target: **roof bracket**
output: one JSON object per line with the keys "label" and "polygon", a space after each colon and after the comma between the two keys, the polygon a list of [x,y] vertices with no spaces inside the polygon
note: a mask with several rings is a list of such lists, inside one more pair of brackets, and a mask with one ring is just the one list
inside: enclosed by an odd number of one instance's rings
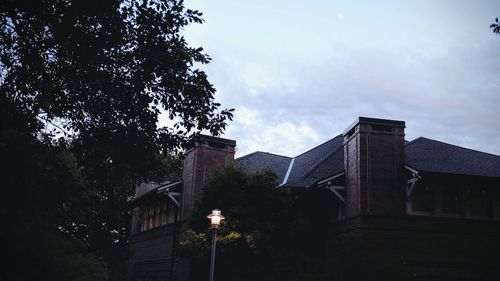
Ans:
{"label": "roof bracket", "polygon": [[177,181],[177,182],[170,184],[164,186],[159,188],[157,192],[158,192],[158,194],[164,193],[163,194],[167,195],[168,199],[169,197],[173,203],[178,207],[180,207],[180,203],[178,201],[174,196],[181,196],[181,194],[180,192],[176,192],[170,191],[171,188],[183,182],[181,181]]}
{"label": "roof bracket", "polygon": [[337,174],[322,180],[317,182],[317,185],[320,186],[327,184],[327,185],[331,184],[331,183],[333,180],[338,178],[344,175],[345,173],[346,172],[342,172]]}
{"label": "roof bracket", "polygon": [[333,192],[338,198],[341,202],[345,203],[345,199],[344,198],[338,191],[339,190],[344,190],[344,186],[333,186],[327,185],[325,188]]}
{"label": "roof bracket", "polygon": [[409,200],[413,192],[414,188],[416,184],[421,178],[418,171],[406,165],[405,164],[405,168],[412,173],[412,177],[411,178],[407,180],[406,187],[406,194],[407,200]]}
{"label": "roof bracket", "polygon": [[171,192],[166,192],[166,194],[174,203],[174,205],[175,203],[177,207],[180,207],[180,203],[173,197],[175,196],[179,196],[180,194],[181,193]]}

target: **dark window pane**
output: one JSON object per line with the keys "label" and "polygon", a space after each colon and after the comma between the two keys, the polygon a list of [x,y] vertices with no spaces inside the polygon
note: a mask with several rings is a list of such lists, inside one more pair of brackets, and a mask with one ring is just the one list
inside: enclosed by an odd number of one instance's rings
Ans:
{"label": "dark window pane", "polygon": [[484,188],[468,188],[467,192],[469,211],[471,216],[490,216],[490,211],[491,209],[490,202],[487,190]]}
{"label": "dark window pane", "polygon": [[462,212],[462,201],[461,190],[459,187],[455,186],[446,186],[448,187],[443,187],[441,191],[441,209],[443,213],[461,214]]}
{"label": "dark window pane", "polygon": [[433,212],[434,200],[433,196],[434,197],[432,188],[428,186],[417,186],[419,185],[415,186],[412,193],[411,198],[412,207],[413,211],[429,212]]}

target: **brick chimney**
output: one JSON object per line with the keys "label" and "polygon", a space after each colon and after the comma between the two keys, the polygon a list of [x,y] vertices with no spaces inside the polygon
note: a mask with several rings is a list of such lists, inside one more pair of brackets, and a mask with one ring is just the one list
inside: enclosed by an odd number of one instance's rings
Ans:
{"label": "brick chimney", "polygon": [[346,216],[351,217],[364,214],[379,215],[401,215],[405,213],[404,173],[405,147],[404,135],[405,121],[400,121],[360,117],[344,131],[344,155],[346,178],[345,194],[346,198]]}
{"label": "brick chimney", "polygon": [[183,164],[183,183],[182,206],[181,217],[184,219],[190,219],[194,205],[201,197],[201,189],[219,169],[228,166],[232,166],[234,162],[234,158],[236,142],[237,141],[204,135],[199,135],[194,147],[185,152],[186,155]]}

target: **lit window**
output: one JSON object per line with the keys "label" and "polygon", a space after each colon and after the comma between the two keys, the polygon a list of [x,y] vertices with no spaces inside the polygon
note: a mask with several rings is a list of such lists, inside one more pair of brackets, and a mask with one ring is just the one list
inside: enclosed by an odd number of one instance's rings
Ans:
{"label": "lit window", "polygon": [[164,201],[161,205],[161,225],[163,225],[167,224],[167,205]]}
{"label": "lit window", "polygon": [[170,223],[174,221],[175,217],[174,207],[173,205],[169,205],[167,211],[167,223]]}
{"label": "lit window", "polygon": [[145,231],[145,227],[144,220],[145,219],[144,212],[141,210],[139,214],[140,224],[140,231]]}
{"label": "lit window", "polygon": [[162,225],[161,222],[161,205],[160,207],[159,205],[155,207],[155,226],[157,227],[161,225]]}
{"label": "lit window", "polygon": [[154,217],[154,207],[150,207],[148,212],[149,214],[149,229],[151,229],[155,227],[154,222],[155,222]]}
{"label": "lit window", "polygon": [[165,202],[158,202],[157,204],[143,207],[140,214],[141,227],[141,231],[146,231],[170,223],[174,221],[174,206],[170,205]]}
{"label": "lit window", "polygon": [[145,208],[147,209],[144,209],[142,223],[142,227],[143,231],[147,231],[150,227],[149,226],[149,209]]}

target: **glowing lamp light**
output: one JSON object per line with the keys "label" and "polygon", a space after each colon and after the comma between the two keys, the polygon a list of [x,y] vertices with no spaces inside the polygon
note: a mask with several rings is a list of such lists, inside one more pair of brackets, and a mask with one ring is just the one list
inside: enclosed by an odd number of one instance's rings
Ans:
{"label": "glowing lamp light", "polygon": [[221,215],[221,211],[217,209],[213,209],[211,214],[206,217],[211,220],[211,224],[212,228],[218,228],[222,220],[226,218]]}
{"label": "glowing lamp light", "polygon": [[225,219],[221,214],[221,211],[217,209],[213,209],[211,214],[207,216],[208,220],[209,218],[211,222],[212,242],[211,253],[210,266],[210,270],[209,281],[214,281],[215,262],[216,242],[217,238],[217,234],[219,226],[222,220]]}

